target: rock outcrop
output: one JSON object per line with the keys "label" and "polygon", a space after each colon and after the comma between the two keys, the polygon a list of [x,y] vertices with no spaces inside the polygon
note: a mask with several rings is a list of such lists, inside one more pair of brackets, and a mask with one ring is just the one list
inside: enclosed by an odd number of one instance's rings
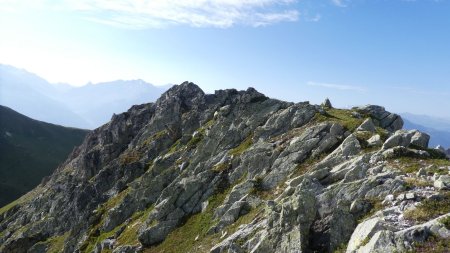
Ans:
{"label": "rock outcrop", "polygon": [[[251,87],[245,91],[223,90],[208,95],[192,83],[186,82],[170,89],[154,103],[134,106],[127,112],[113,117],[109,123],[93,131],[48,180],[14,203],[0,210],[0,252],[289,252],[333,252],[338,249],[350,252],[389,252],[409,250],[432,238],[448,239],[447,220],[450,210],[445,205],[436,212],[423,209],[432,203],[450,203],[448,174],[450,163],[443,159],[434,159],[433,151],[428,149],[428,135],[415,131],[402,131],[402,117],[385,111],[383,107],[368,106],[344,110],[304,103],[290,103],[268,98]],[[423,212],[429,216],[424,221]]]}

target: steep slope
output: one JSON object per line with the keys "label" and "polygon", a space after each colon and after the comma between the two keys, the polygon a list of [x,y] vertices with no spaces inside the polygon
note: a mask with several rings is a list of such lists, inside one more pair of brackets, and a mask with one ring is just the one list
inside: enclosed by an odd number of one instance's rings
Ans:
{"label": "steep slope", "polygon": [[61,163],[64,161],[75,146],[79,145],[87,134],[86,130],[67,128],[34,120],[18,113],[4,106],[0,106],[0,206],[3,206],[31,190],[38,185],[45,176],[49,176],[57,167]]}
{"label": "steep slope", "polygon": [[290,103],[271,99],[251,88],[245,91],[223,90],[207,95],[194,84],[186,82],[167,91],[156,102],[133,107],[125,113],[116,116],[107,124],[89,133],[81,146],[76,149],[48,180],[13,204],[0,210],[0,252],[256,252],[332,252],[347,247],[348,252],[394,252],[418,247],[416,241],[434,243],[427,239],[445,237],[449,232],[441,219],[424,222],[450,212],[447,204],[430,211],[427,206],[448,201],[448,161],[437,151],[427,149],[429,136],[420,132],[399,130],[404,123],[399,116],[385,111],[383,107],[373,106],[342,110],[306,103]]}

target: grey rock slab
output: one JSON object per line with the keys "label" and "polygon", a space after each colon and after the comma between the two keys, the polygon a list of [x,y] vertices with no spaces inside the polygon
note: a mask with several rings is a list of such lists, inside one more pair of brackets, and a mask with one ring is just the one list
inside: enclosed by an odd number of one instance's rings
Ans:
{"label": "grey rock slab", "polygon": [[371,118],[367,118],[357,129],[357,131],[365,131],[372,132],[372,133],[376,131],[376,129],[372,119]]}

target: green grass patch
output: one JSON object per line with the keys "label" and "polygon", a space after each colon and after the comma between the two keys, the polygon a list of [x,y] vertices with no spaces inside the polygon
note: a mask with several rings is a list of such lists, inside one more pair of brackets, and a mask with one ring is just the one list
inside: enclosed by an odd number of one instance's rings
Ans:
{"label": "green grass patch", "polygon": [[18,199],[0,208],[0,215],[2,215],[6,212],[18,205],[20,205],[24,203],[29,201],[35,197],[40,188],[37,188],[32,191],[29,192]]}
{"label": "green grass patch", "polygon": [[344,243],[342,244],[337,248],[332,252],[334,253],[346,253],[347,246],[348,245]]}
{"label": "green grass patch", "polygon": [[426,168],[429,175],[431,175],[435,173],[440,174],[447,174],[449,169],[445,168],[440,168],[450,166],[450,161],[446,159],[432,159],[434,158],[426,159],[421,159],[410,157],[400,157],[390,162],[390,166],[391,165],[396,168],[405,173],[414,173],[418,172],[420,168]]}
{"label": "green grass patch", "polygon": [[166,136],[168,136],[168,132],[167,130],[163,130],[154,134],[150,137],[145,140],[144,140],[143,144],[144,146],[148,146],[153,142]]}
{"label": "green grass patch", "polygon": [[212,119],[204,124],[204,125],[196,130],[197,133],[190,139],[186,145],[189,148],[187,149],[192,149],[196,148],[198,144],[202,141],[206,133],[206,130],[211,127],[214,123],[215,121]]}
{"label": "green grass patch", "polygon": [[318,156],[314,157],[310,157],[308,158],[303,162],[298,164],[290,178],[294,178],[295,177],[304,175],[306,173],[318,163],[322,161],[325,157],[326,158],[329,153],[323,153]]}
{"label": "green grass patch", "polygon": [[167,153],[170,154],[175,153],[181,146],[181,144],[180,140],[177,140],[169,149]]}
{"label": "green grass patch", "polygon": [[229,162],[222,162],[224,163],[219,163],[213,166],[211,170],[218,173],[225,171],[229,169],[230,169],[231,165]]}
{"label": "green grass patch", "polygon": [[354,132],[358,126],[362,124],[364,119],[359,119],[352,116],[352,110],[339,109],[331,108],[333,109],[329,109],[325,110],[326,114],[326,115],[319,114],[319,113],[315,115],[314,121],[323,122],[335,122],[340,124],[349,131]]}
{"label": "green grass patch", "polygon": [[263,191],[264,191],[263,186],[263,179],[265,179],[261,176],[257,176],[255,179],[254,186],[250,192],[252,194],[257,195]]}
{"label": "green grass patch", "polygon": [[121,225],[117,226],[112,231],[100,233],[100,229],[104,223],[104,220],[108,211],[109,210],[115,207],[122,202],[125,197],[129,191],[129,187],[115,196],[111,198],[106,202],[100,205],[96,210],[99,218],[97,223],[92,225],[92,226],[87,233],[88,234],[88,238],[83,244],[80,248],[81,251],[86,253],[91,252],[94,248],[96,244],[114,235]]}
{"label": "green grass patch", "polygon": [[141,156],[136,150],[132,150],[132,151],[127,152],[121,155],[120,158],[120,164],[123,165],[121,166],[126,165],[136,162],[140,160]]}
{"label": "green grass patch", "polygon": [[410,220],[418,222],[424,222],[445,214],[450,213],[450,193],[443,194],[441,199],[426,199],[421,202],[415,209],[411,209],[404,212],[404,218]]}
{"label": "green grass patch", "polygon": [[449,229],[450,231],[450,216],[448,216],[444,218],[440,220],[439,221],[447,228],[445,229]]}
{"label": "green grass patch", "polygon": [[380,127],[376,127],[376,132],[379,136],[380,134],[380,138],[383,144],[386,140],[387,140],[389,136],[389,132],[385,129]]}
{"label": "green grass patch", "polygon": [[68,237],[69,236],[69,232],[67,232],[63,234],[63,235],[51,237],[52,238],[47,239],[48,246],[47,253],[58,253],[62,252],[63,249],[65,244],[64,243],[65,241]]}
{"label": "green grass patch", "polygon": [[358,220],[358,224],[368,219],[374,215],[377,212],[383,209],[382,200],[377,198],[372,198],[367,200],[370,203],[371,207],[370,211],[364,215]]}
{"label": "green grass patch", "polygon": [[[210,197],[208,206],[204,212],[193,215],[187,219],[185,223],[170,233],[162,243],[156,246],[149,248],[144,251],[146,253],[154,253],[158,252],[162,253],[195,252],[209,252],[209,250],[213,245],[213,236],[207,234],[209,228],[217,222],[213,217],[215,209],[220,205],[221,205],[231,189],[231,187],[225,191],[214,195]],[[198,240],[194,240],[198,237]]]}
{"label": "green grass patch", "polygon": [[249,135],[240,145],[236,147],[231,150],[230,150],[229,154],[232,155],[240,155],[246,151],[246,150],[250,148],[253,143],[252,136],[253,138],[253,135]]}
{"label": "green grass patch", "polygon": [[433,183],[429,181],[423,179],[413,178],[406,178],[403,180],[407,183],[406,184],[405,186],[407,190],[410,190],[419,187],[424,187],[433,186]]}
{"label": "green grass patch", "polygon": [[117,239],[118,243],[121,245],[135,245],[139,244],[138,237],[138,231],[141,224],[144,223],[148,216],[154,208],[154,206],[153,205],[142,211],[139,211],[133,214],[131,218],[131,222],[126,226],[124,230]]}
{"label": "green grass patch", "polygon": [[450,248],[450,239],[446,239],[438,238],[431,236],[424,242],[416,242],[414,245],[414,249],[407,252],[410,253],[431,253],[429,252],[438,253],[448,253]]}
{"label": "green grass patch", "polygon": [[198,143],[200,143],[202,140],[204,136],[199,130],[197,133],[197,134],[190,139],[187,144],[186,144],[189,149],[193,149],[197,147]]}

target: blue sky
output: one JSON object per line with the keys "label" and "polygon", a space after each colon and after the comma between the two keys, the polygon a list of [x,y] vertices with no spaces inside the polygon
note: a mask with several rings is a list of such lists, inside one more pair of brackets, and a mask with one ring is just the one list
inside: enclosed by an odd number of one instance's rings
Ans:
{"label": "blue sky", "polygon": [[450,1],[444,0],[272,0],[186,0],[182,1],[168,0],[139,1],[75,0],[0,0],[0,62],[27,69],[52,82],[65,82],[75,85],[119,79],[141,79],[159,85],[189,80],[196,83],[209,93],[216,89],[231,88],[243,89],[252,86],[269,96],[291,101],[310,101],[318,104],[328,96],[336,106],[343,107],[372,103],[384,105],[391,111],[450,117]]}

